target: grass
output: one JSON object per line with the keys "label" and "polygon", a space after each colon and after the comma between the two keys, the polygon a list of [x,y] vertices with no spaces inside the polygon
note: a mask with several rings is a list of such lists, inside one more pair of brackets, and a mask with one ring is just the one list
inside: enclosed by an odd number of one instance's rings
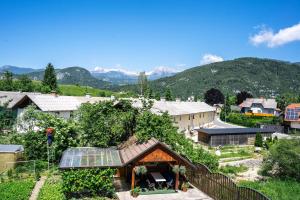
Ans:
{"label": "grass", "polygon": [[8,182],[0,183],[0,199],[11,200],[27,200],[31,194],[31,192],[35,184],[35,181],[32,179],[28,179],[24,180],[19,180]]}
{"label": "grass", "polygon": [[60,83],[59,88],[61,95],[72,96],[83,96],[87,94],[85,93],[89,93],[92,96],[108,96],[115,95],[114,93],[110,91],[102,90],[90,87],[81,86],[75,85],[61,85]]}
{"label": "grass", "polygon": [[219,171],[225,174],[232,174],[237,175],[239,173],[244,172],[248,170],[248,167],[243,165],[237,166],[225,165],[227,166],[222,167],[221,166],[219,170],[221,170]]}
{"label": "grass", "polygon": [[62,181],[59,176],[50,176],[46,181],[44,185],[40,191],[38,198],[38,200],[64,200],[65,198],[65,197],[62,191]]}
{"label": "grass", "polygon": [[292,180],[271,179],[267,181],[258,181],[254,182],[248,181],[244,181],[240,182],[240,185],[246,186],[257,190],[261,192],[272,199],[273,200],[299,200],[300,198],[300,182],[299,182]]}
{"label": "grass", "polygon": [[91,87],[86,86],[74,85],[69,85],[59,84],[59,90],[61,95],[72,96],[83,96],[87,94],[88,93],[92,96],[111,97],[109,96],[122,97],[129,97],[134,96],[134,94],[113,92],[108,90],[103,90]]}

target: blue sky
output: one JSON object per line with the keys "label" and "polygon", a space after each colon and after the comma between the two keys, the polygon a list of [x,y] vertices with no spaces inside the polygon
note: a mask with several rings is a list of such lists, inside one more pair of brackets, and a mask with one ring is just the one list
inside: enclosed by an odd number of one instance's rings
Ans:
{"label": "blue sky", "polygon": [[[208,0],[204,1],[198,0],[191,1],[187,0],[178,1],[172,0],[118,0],[42,0],[0,0],[0,66],[8,64],[25,67],[42,68],[50,61],[57,67],[81,66],[91,69],[95,67],[114,68],[122,68],[134,71],[150,70],[159,66],[165,66],[179,69],[183,69],[214,61],[234,59],[240,57],[261,57],[293,61],[300,61],[300,1],[258,0],[228,0],[218,1]],[[202,60],[205,55],[207,60]]]}

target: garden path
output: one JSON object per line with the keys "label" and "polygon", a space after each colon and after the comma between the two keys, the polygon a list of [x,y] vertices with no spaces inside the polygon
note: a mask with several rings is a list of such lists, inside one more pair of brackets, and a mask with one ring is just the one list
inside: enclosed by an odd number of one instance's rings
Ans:
{"label": "garden path", "polygon": [[42,176],[38,182],[36,182],[36,184],[33,190],[29,199],[30,200],[37,200],[38,196],[40,190],[43,186],[47,177],[46,176]]}

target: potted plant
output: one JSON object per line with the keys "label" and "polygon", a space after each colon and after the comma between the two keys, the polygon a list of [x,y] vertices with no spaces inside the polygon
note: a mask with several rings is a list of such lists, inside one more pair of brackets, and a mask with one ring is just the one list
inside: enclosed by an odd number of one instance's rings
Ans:
{"label": "potted plant", "polygon": [[187,190],[189,187],[189,183],[187,182],[183,182],[181,186],[181,188],[183,192],[187,192]]}
{"label": "potted plant", "polygon": [[135,173],[138,175],[143,175],[147,173],[147,170],[146,166],[140,165],[142,166],[139,166],[135,167]]}
{"label": "potted plant", "polygon": [[132,191],[131,189],[131,194],[133,197],[137,197],[140,193],[141,191],[140,187],[135,187]]}
{"label": "potted plant", "polygon": [[179,168],[179,172],[181,175],[185,175],[186,173],[186,167],[184,166],[180,166]]}
{"label": "potted plant", "polygon": [[174,165],[172,169],[172,170],[175,174],[179,173],[179,168],[180,170],[179,165]]}

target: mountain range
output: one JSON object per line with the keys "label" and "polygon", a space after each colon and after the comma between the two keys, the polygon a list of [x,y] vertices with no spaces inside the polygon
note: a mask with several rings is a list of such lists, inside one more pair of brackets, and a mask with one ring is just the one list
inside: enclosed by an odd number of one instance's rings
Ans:
{"label": "mountain range", "polygon": [[[211,88],[216,88],[221,90],[225,94],[233,94],[242,91],[249,91],[255,96],[263,96],[270,97],[289,92],[295,94],[300,94],[300,67],[299,63],[292,63],[276,60],[247,57],[245,58],[241,58],[194,67],[178,73],[173,76],[159,79],[149,82],[149,87],[155,92],[163,95],[168,87],[170,89],[174,96],[186,98],[192,95],[196,95],[202,97],[207,90]],[[114,89],[118,91],[131,90],[137,92],[139,91],[137,85],[130,85],[117,88]]]}
{"label": "mountain range", "polygon": [[[57,77],[59,83],[72,84],[86,85],[99,88],[107,88],[108,85],[117,85],[137,84],[139,72],[132,72],[121,69],[109,69],[96,67],[94,70],[89,71],[84,68],[78,67],[67,67],[69,68],[56,69]],[[9,71],[16,75],[27,74],[31,79],[36,80],[42,80],[44,75],[44,69],[23,68],[9,65],[4,66],[0,67],[0,73],[3,73],[5,71]],[[149,80],[154,80],[165,77],[171,76],[177,73],[178,71],[170,68],[164,67],[158,67],[152,71],[146,72]]]}
{"label": "mountain range", "polygon": [[[149,87],[156,93],[164,94],[168,87],[175,96],[185,98],[192,95],[196,95],[202,97],[205,92],[211,88],[215,88],[219,89],[225,94],[233,94],[242,91],[246,91],[250,92],[255,96],[263,96],[270,97],[289,92],[296,94],[300,94],[300,63],[293,63],[277,60],[256,58],[250,57],[246,57],[194,67],[181,72],[173,71],[170,69],[162,67],[147,73],[149,81]],[[64,84],[75,84],[94,87],[104,89],[110,89],[116,91],[133,91],[138,93],[139,89],[137,84],[138,72],[131,72],[120,69],[112,69],[96,68],[92,71],[79,67],[69,67],[56,70],[58,82]],[[38,80],[43,80],[44,69],[21,68],[13,66],[4,66],[0,68],[0,73],[7,70],[17,75],[22,74],[27,74],[31,79]]]}

